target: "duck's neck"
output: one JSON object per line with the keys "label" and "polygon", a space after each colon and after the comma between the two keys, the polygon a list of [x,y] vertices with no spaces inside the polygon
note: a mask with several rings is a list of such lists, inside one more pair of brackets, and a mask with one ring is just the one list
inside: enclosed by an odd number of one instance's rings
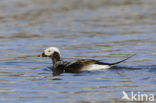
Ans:
{"label": "duck's neck", "polygon": [[54,52],[52,56],[51,57],[53,64],[56,64],[56,62],[61,61],[61,57],[59,53],[58,52]]}

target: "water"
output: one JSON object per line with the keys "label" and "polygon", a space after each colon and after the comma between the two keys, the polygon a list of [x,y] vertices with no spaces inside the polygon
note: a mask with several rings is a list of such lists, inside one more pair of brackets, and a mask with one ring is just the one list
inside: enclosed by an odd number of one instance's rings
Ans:
{"label": "water", "polygon": [[[0,3],[0,68],[0,103],[43,103],[43,102],[50,103],[71,103],[75,102],[80,103],[101,103],[105,102],[116,103],[121,101],[122,91],[129,93],[132,91],[156,95],[156,77],[155,79],[156,71],[156,64],[155,60],[156,56],[156,5],[156,0],[98,0],[69,0],[65,1],[57,0],[1,0]],[[75,74],[69,73],[65,73],[57,77],[53,77],[50,68],[52,66],[51,61],[47,58],[40,58],[36,56],[49,46],[57,46],[61,51],[61,53],[66,60],[85,58],[89,58],[98,60],[103,59],[104,62],[116,62],[132,54],[138,53],[137,55],[126,62],[118,65],[127,68],[121,69],[114,69],[110,70],[86,72]]]}

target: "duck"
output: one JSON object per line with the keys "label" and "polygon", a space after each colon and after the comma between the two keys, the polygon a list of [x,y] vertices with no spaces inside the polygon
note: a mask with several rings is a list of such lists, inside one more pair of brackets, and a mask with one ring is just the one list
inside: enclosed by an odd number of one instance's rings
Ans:
{"label": "duck", "polygon": [[135,55],[132,55],[120,61],[112,63],[106,63],[99,61],[101,60],[85,59],[80,59],[74,60],[70,62],[68,61],[64,61],[62,58],[61,53],[60,55],[60,50],[56,47],[49,47],[45,49],[39,56],[40,57],[49,57],[52,61],[53,65],[52,67],[53,75],[60,75],[60,74],[65,72],[68,73],[79,73],[85,71],[101,70],[103,70],[111,68],[118,64],[123,62],[127,60],[133,56]]}

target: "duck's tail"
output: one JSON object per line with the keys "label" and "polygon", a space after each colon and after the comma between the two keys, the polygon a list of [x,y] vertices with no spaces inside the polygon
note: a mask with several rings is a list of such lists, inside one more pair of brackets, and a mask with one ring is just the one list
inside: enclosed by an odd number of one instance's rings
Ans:
{"label": "duck's tail", "polygon": [[137,54],[134,54],[120,61],[114,63],[110,63],[111,66],[113,66],[122,62],[123,62],[136,55]]}

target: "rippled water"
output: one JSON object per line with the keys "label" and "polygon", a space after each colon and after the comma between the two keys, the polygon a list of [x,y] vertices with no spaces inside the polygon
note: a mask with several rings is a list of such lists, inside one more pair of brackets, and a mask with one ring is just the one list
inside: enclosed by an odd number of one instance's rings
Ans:
{"label": "rippled water", "polygon": [[[1,0],[0,3],[0,68],[0,102],[4,103],[44,103],[42,102],[51,103],[59,103],[63,102],[70,103],[76,102],[81,103],[100,103],[107,102],[116,103],[121,101],[122,91],[129,93],[132,91],[156,95],[156,60],[155,62],[156,54],[156,0],[68,0],[64,1],[60,0]],[[50,46],[54,46],[59,47],[64,58],[69,61],[73,59],[88,58],[97,59],[95,60],[104,59],[103,62],[115,62],[124,58],[129,55],[137,53],[137,55],[126,62],[118,65],[126,68],[120,69],[115,69],[100,71],[85,72],[76,74],[69,73],[65,73],[57,77],[53,77],[50,68],[52,66],[51,61],[47,58],[38,58],[37,55],[41,53],[46,48]]]}

